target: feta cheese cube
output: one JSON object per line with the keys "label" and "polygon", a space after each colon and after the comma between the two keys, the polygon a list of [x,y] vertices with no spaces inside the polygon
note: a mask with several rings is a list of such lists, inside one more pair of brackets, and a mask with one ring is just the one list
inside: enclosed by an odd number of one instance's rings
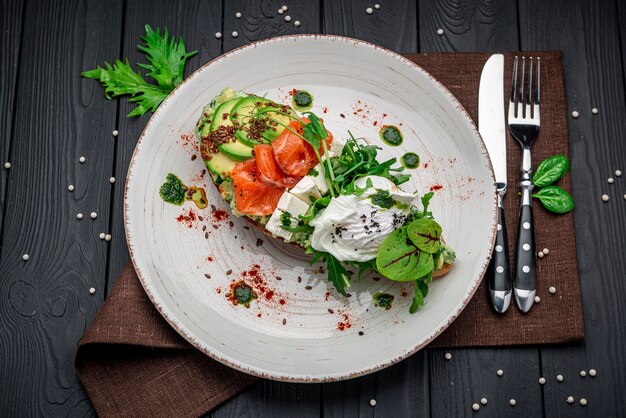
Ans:
{"label": "feta cheese cube", "polygon": [[288,193],[294,196],[303,202],[305,202],[310,205],[313,201],[321,197],[320,192],[313,177],[307,175],[300,180]]}
{"label": "feta cheese cube", "polygon": [[329,190],[329,188],[324,174],[324,170],[320,163],[313,168],[315,174],[307,176],[312,178],[316,187],[321,195],[326,194]]}
{"label": "feta cheese cube", "polygon": [[347,140],[348,139],[336,136],[333,139],[332,143],[330,144],[329,151],[337,155],[340,155],[345,144],[346,144]]}
{"label": "feta cheese cube", "polygon": [[[286,241],[291,241],[293,237],[293,233],[286,230],[282,227],[283,217],[284,212],[279,209],[275,209],[275,210],[265,226],[265,227],[270,233],[274,235],[282,238]],[[298,225],[298,221],[290,217],[291,221],[291,226],[294,227]]]}
{"label": "feta cheese cube", "polygon": [[300,215],[304,215],[307,211],[310,205],[306,203],[302,200],[289,192],[284,192],[277,204],[277,208],[284,212],[289,213],[293,218],[298,219]]}

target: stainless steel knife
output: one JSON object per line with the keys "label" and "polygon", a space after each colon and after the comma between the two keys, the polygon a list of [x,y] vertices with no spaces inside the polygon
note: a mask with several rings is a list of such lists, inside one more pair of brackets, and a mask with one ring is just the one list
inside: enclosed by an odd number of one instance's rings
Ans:
{"label": "stainless steel knife", "polygon": [[503,313],[508,309],[511,299],[511,284],[507,238],[503,207],[503,199],[507,188],[506,145],[506,132],[504,110],[504,56],[500,54],[494,54],[486,62],[481,74],[479,89],[478,116],[479,130],[488,151],[496,177],[498,200],[498,220],[496,238],[492,258],[487,272],[490,295],[494,309],[499,313]]}

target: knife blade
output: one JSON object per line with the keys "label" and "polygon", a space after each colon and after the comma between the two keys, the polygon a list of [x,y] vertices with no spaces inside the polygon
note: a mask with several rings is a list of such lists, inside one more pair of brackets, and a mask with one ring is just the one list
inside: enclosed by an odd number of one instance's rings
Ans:
{"label": "knife blade", "polygon": [[506,192],[507,184],[506,149],[506,130],[504,113],[504,56],[500,54],[493,54],[487,61],[482,70],[479,87],[478,120],[480,133],[487,148],[495,174],[498,198],[498,220],[495,243],[491,261],[487,272],[490,295],[493,307],[499,313],[504,313],[510,305],[511,295],[511,284],[507,238],[503,207],[503,199]]}

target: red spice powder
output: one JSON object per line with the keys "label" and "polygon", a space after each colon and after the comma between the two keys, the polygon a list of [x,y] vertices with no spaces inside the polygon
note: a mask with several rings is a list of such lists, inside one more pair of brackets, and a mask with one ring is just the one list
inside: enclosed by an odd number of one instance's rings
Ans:
{"label": "red spice powder", "polygon": [[374,121],[373,124],[373,126],[377,126],[378,125],[378,121]]}
{"label": "red spice powder", "polygon": [[212,217],[215,222],[220,222],[229,218],[229,214],[225,210],[212,207],[211,211]]}
{"label": "red spice powder", "polygon": [[325,299],[326,301],[330,300],[331,293],[328,290],[325,294]]}
{"label": "red spice powder", "polygon": [[258,312],[257,317],[261,318],[259,317],[262,317],[262,315],[263,314],[259,313]]}
{"label": "red spice powder", "polygon": [[430,191],[434,191],[442,189],[444,187],[441,185],[436,184],[438,185],[434,185],[430,187]]}
{"label": "red spice powder", "polygon": [[[260,270],[260,265],[254,263],[250,269],[241,273],[242,277],[249,279],[249,284],[253,287],[255,291],[264,296],[266,300],[272,300],[275,295],[275,291],[268,286],[267,282],[264,277]],[[283,301],[284,303],[284,299],[280,299]],[[283,303],[279,301],[279,303],[284,304]]]}
{"label": "red spice powder", "polygon": [[282,297],[279,301],[280,306],[281,305],[285,305],[286,302],[284,298],[283,300]]}
{"label": "red spice powder", "polygon": [[401,291],[401,296],[406,297],[408,295],[408,291],[407,290],[403,288]]}
{"label": "red spice powder", "polygon": [[189,209],[188,212],[184,212],[177,217],[176,220],[180,223],[186,224],[189,228],[193,227],[197,219],[197,215],[193,209]]}
{"label": "red spice powder", "polygon": [[328,113],[328,107],[324,107],[323,109],[323,113],[325,114]]}
{"label": "red spice powder", "polygon": [[215,259],[211,256],[208,256],[207,259],[209,262],[213,262],[214,260]]}
{"label": "red spice powder", "polygon": [[350,320],[349,315],[344,312],[339,313],[343,320],[338,322],[337,325],[337,329],[341,331],[343,331],[346,329],[351,328],[352,325]]}

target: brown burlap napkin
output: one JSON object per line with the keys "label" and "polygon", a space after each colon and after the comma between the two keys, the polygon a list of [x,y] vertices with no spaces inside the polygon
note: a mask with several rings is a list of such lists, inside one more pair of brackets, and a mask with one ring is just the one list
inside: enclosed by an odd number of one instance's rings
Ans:
{"label": "brown burlap napkin", "polygon": [[[197,416],[211,410],[255,381],[254,377],[233,370],[213,360],[196,350],[178,335],[158,313],[143,290],[130,262],[118,279],[114,288],[80,342],[76,358],[77,372],[98,414],[103,417],[116,416]],[[549,254],[538,262],[538,294],[542,300],[526,315],[522,315],[513,305],[503,317],[495,314],[491,308],[484,283],[461,315],[430,347],[479,346],[556,343],[580,340],[585,337],[576,257],[573,214],[554,216],[537,206],[535,213],[537,248],[549,248]],[[550,155],[568,152],[567,117],[561,54],[556,51],[532,54],[542,57],[542,122],[541,133],[532,151],[536,162]],[[477,95],[481,69],[490,54],[482,53],[439,53],[407,56],[425,68],[451,90],[475,120],[477,114]],[[509,169],[509,190],[505,204],[510,249],[514,248],[518,212],[517,181],[520,152],[515,141],[509,137],[508,147]],[[510,83],[512,54],[507,54],[505,86]],[[559,183],[570,191],[570,180],[567,176]],[[549,286],[557,287],[557,294],[548,293]]]}

